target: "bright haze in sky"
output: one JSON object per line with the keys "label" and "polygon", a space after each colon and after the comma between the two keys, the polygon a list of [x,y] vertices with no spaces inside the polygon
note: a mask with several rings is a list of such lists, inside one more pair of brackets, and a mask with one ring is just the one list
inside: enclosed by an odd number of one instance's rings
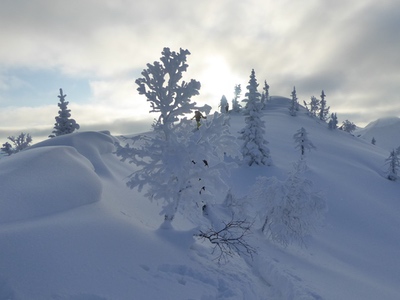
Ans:
{"label": "bright haze in sky", "polygon": [[400,116],[399,86],[400,78],[400,7],[397,0],[325,0],[283,1],[189,0],[70,0],[2,0],[0,4],[1,45],[0,50],[0,144],[4,143],[8,135],[18,135],[21,131],[32,135],[34,143],[47,137],[52,131],[57,113],[59,88],[63,89],[74,119],[81,125],[81,130],[110,130],[112,134],[126,134],[147,131],[156,115],[149,113],[150,107],[144,96],[137,94],[135,81],[147,64],[160,59],[163,46],[177,52],[181,48],[190,50],[188,71],[184,76],[188,80],[193,78],[201,82],[200,95],[192,99],[200,104],[208,103],[216,110],[223,94],[231,101],[235,84],[241,84],[243,98],[251,70],[255,70],[260,93],[265,79],[270,87],[269,94],[289,97],[294,86],[301,104],[312,96],[319,97],[323,89],[331,112],[336,112],[340,122],[348,119],[361,127],[384,116]]}

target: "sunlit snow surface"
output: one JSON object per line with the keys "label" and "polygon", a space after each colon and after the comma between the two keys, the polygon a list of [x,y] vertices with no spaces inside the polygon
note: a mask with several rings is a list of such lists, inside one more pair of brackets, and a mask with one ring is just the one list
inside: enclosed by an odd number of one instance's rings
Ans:
{"label": "sunlit snow surface", "polygon": [[[388,151],[339,130],[330,131],[325,124],[308,117],[302,109],[296,118],[289,116],[288,99],[275,97],[269,104],[264,116],[266,135],[273,163],[270,167],[241,167],[234,169],[228,181],[236,198],[243,199],[258,176],[275,176],[283,180],[299,156],[292,138],[298,129],[304,126],[317,150],[306,154],[309,169],[304,175],[311,180],[315,189],[324,193],[328,207],[323,227],[306,239],[306,247],[294,244],[285,248],[272,243],[259,233],[259,219],[254,215],[254,233],[248,239],[259,252],[253,259],[235,256],[226,264],[217,265],[208,245],[195,240],[192,235],[196,225],[186,221],[184,216],[178,216],[173,229],[159,229],[162,220],[160,203],[151,202],[135,190],[129,190],[124,182],[135,166],[123,163],[113,154],[116,138],[105,132],[81,132],[51,139],[38,144],[26,151],[0,159],[0,299],[110,300],[143,299],[294,299],[400,299],[400,262],[398,255],[400,248],[400,182],[387,181],[385,174],[387,168],[384,164]],[[236,134],[244,125],[244,116],[231,114],[231,133]],[[260,211],[264,203],[247,204],[249,211]]]}

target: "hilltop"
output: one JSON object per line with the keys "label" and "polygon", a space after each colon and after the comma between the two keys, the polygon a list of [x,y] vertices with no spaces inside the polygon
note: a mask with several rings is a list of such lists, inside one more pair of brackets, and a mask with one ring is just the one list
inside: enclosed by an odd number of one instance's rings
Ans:
{"label": "hilltop", "polygon": [[[288,113],[289,99],[281,97],[272,97],[262,118],[265,122],[266,136],[272,159],[272,166],[239,167],[231,169],[230,177],[226,178],[237,201],[244,201],[258,176],[264,176],[285,179],[299,157],[292,136],[303,126],[317,149],[306,154],[308,169],[304,174],[313,184],[313,189],[324,195],[327,207],[323,226],[305,239],[305,245],[292,244],[285,248],[270,241],[259,232],[259,220],[257,212],[261,212],[264,203],[242,203],[246,210],[254,213],[255,227],[248,241],[258,250],[254,258],[234,256],[227,263],[218,265],[209,245],[193,238],[193,231],[197,226],[181,215],[173,223],[173,229],[159,229],[163,221],[160,202],[151,202],[136,190],[130,190],[125,185],[126,177],[138,167],[120,161],[114,154],[114,143],[123,140],[106,132],[79,132],[43,141],[24,151],[0,159],[0,299],[112,300],[141,299],[297,299],[381,299],[394,300],[400,297],[399,276],[400,262],[397,258],[400,241],[398,230],[400,226],[400,183],[386,180],[384,162],[388,155],[386,150],[340,130],[329,130],[324,122],[308,117],[303,107],[295,118]],[[232,113],[230,117],[231,134],[236,134],[244,125],[244,116]]]}

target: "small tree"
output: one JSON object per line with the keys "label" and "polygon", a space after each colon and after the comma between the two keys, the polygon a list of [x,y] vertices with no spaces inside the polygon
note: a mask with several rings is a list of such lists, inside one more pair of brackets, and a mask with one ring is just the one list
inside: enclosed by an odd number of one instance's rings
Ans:
{"label": "small tree", "polygon": [[320,103],[319,118],[320,120],[325,121],[327,120],[329,113],[329,111],[330,107],[327,107],[325,98],[326,96],[323,90],[322,90]]}
{"label": "small tree", "polygon": [[274,177],[259,177],[251,190],[249,197],[249,201],[262,203],[262,208],[259,215],[262,222],[261,231],[272,240],[286,246],[294,242],[298,242],[304,245],[304,237],[312,233],[322,221],[322,217],[326,207],[325,199],[322,194],[313,190],[313,183],[302,175],[302,170],[301,163],[294,164],[294,168],[286,180],[281,181]]}
{"label": "small tree", "polygon": [[0,150],[9,155],[16,153],[30,146],[31,141],[32,143],[32,138],[28,132],[28,134],[22,133],[17,137],[13,136],[9,136],[8,139],[14,144],[12,145],[7,142],[3,144],[3,146]]}
{"label": "small tree", "polygon": [[289,110],[291,116],[296,116],[299,109],[299,105],[295,87],[294,87],[292,92],[291,95],[291,102]]}
{"label": "small tree", "polygon": [[356,125],[348,120],[344,120],[346,121],[343,121],[342,126],[341,125],[340,129],[349,133],[351,133],[356,129]]}
{"label": "small tree", "polygon": [[151,112],[161,113],[153,126],[154,132],[150,135],[141,135],[132,139],[134,146],[127,145],[123,147],[118,144],[116,154],[126,160],[140,167],[137,171],[131,174],[127,183],[130,188],[137,188],[140,192],[144,186],[149,187],[145,195],[151,199],[163,200],[165,204],[162,213],[166,222],[162,225],[168,227],[179,209],[185,209],[187,215],[202,206],[202,201],[206,201],[228,190],[220,174],[227,172],[224,161],[224,155],[232,154],[237,147],[235,139],[229,132],[229,124],[227,118],[224,114],[215,114],[197,131],[193,131],[189,121],[185,118],[179,119],[183,115],[193,110],[197,110],[209,112],[210,106],[197,107],[195,102],[191,103],[191,97],[199,93],[200,83],[194,80],[181,83],[182,73],[187,70],[186,58],[190,51],[180,49],[179,53],[171,52],[168,47],[163,49],[161,63],[147,64],[148,68],[142,72],[143,77],[135,81],[139,85],[138,92],[146,96],[152,107]]}
{"label": "small tree", "polygon": [[316,149],[316,148],[309,139],[307,131],[302,127],[302,128],[297,131],[294,135],[293,137],[296,145],[296,149],[300,149],[301,155],[301,159],[302,161],[305,157],[305,151],[307,150],[311,151],[312,149]]}
{"label": "small tree", "polygon": [[376,145],[376,140],[373,136],[371,142],[373,145]]}
{"label": "small tree", "polygon": [[58,104],[58,105],[60,109],[58,112],[59,115],[55,117],[56,122],[54,126],[54,130],[52,132],[53,134],[48,136],[51,138],[62,135],[69,134],[80,128],[79,124],[77,124],[75,120],[70,118],[71,116],[71,111],[67,107],[69,103],[68,101],[65,101],[66,95],[63,94],[63,91],[60,87],[60,95],[57,97],[61,100]]}
{"label": "small tree", "polygon": [[385,161],[388,166],[387,177],[390,180],[394,181],[398,179],[398,170],[400,166],[400,160],[399,160],[397,151],[393,150],[392,149],[389,156]]}
{"label": "small tree", "polygon": [[244,162],[250,166],[254,164],[261,165],[271,165],[270,151],[267,147],[268,142],[264,139],[265,131],[265,126],[264,121],[261,120],[261,110],[260,95],[257,90],[258,84],[255,75],[254,69],[253,69],[250,76],[249,84],[247,87],[248,91],[245,98],[246,105],[244,110],[246,127],[239,132],[241,135],[240,139],[244,140],[241,149],[241,154],[242,152]]}
{"label": "small tree", "polygon": [[241,105],[239,104],[239,100],[241,93],[241,85],[239,84],[237,85],[235,85],[234,92],[234,97],[232,101],[232,111],[236,112],[240,112],[241,108]]}
{"label": "small tree", "polygon": [[320,104],[320,100],[319,100],[314,96],[312,96],[309,103],[306,103],[304,100],[304,104],[307,110],[309,115],[315,117],[317,116],[317,112],[319,111]]}
{"label": "small tree", "polygon": [[328,123],[328,128],[332,130],[337,129],[337,126],[338,122],[336,113],[332,113],[330,119]]}
{"label": "small tree", "polygon": [[268,85],[266,80],[265,79],[264,84],[263,91],[261,97],[261,103],[262,105],[261,109],[265,109],[266,108],[266,104],[269,100],[269,88],[270,86]]}
{"label": "small tree", "polygon": [[229,104],[226,97],[225,96],[224,94],[221,98],[220,103],[218,107],[220,108],[220,112],[223,113],[228,113],[229,111]]}

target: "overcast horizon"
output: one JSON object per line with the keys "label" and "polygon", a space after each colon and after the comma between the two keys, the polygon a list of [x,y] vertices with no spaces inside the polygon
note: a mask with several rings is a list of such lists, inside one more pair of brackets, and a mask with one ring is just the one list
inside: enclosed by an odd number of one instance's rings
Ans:
{"label": "overcast horizon", "polygon": [[81,126],[81,130],[110,130],[112,134],[128,134],[149,130],[154,116],[149,113],[150,107],[145,98],[137,94],[135,81],[147,64],[159,60],[164,46],[178,52],[180,48],[189,49],[187,79],[195,79],[201,82],[200,95],[192,99],[199,104],[208,103],[215,111],[223,94],[231,101],[235,84],[241,84],[243,98],[250,73],[254,67],[260,92],[265,79],[270,86],[270,94],[289,98],[294,85],[301,105],[312,96],[319,97],[323,89],[331,112],[337,113],[340,123],[347,119],[362,127],[379,118],[400,115],[400,103],[397,88],[400,81],[400,32],[400,7],[396,1],[346,0],[262,1],[206,0],[202,1],[156,0],[137,1],[119,0],[96,0],[51,1],[5,0],[0,3],[0,21],[2,46],[0,50],[0,144],[5,143],[8,135],[16,135],[23,131],[32,135],[34,144],[51,133],[58,110],[58,96],[60,87],[67,96],[72,116]]}

